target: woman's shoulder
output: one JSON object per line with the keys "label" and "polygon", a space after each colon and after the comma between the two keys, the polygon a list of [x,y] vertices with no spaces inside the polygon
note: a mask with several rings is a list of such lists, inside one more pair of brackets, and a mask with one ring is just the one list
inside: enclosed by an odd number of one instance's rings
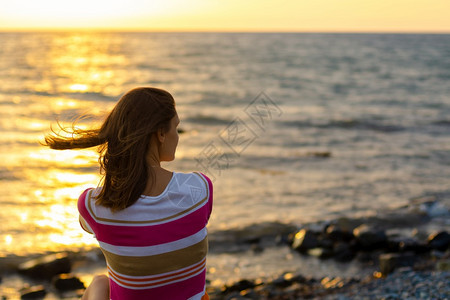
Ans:
{"label": "woman's shoulder", "polygon": [[187,173],[177,172],[173,172],[173,177],[174,181],[176,181],[178,185],[182,184],[186,184],[192,186],[204,187],[208,189],[211,184],[211,180],[204,174],[200,172],[191,172]]}
{"label": "woman's shoulder", "polygon": [[213,190],[213,186],[211,181],[205,174],[198,172],[182,173],[178,173],[174,172],[173,178],[174,185],[171,187],[177,190],[186,192],[191,195],[191,197],[198,199],[207,199],[211,204],[212,200]]}

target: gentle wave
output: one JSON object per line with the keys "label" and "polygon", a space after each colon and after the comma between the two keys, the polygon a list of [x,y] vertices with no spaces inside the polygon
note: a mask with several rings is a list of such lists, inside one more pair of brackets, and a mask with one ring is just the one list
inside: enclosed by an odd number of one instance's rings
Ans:
{"label": "gentle wave", "polygon": [[307,120],[303,121],[293,121],[283,122],[282,125],[293,127],[302,128],[311,128],[309,127],[324,129],[330,129],[335,128],[352,130],[354,129],[363,130],[367,130],[383,132],[387,133],[403,131],[407,129],[407,128],[398,125],[377,123],[373,121],[356,119],[344,119],[342,120],[332,120],[328,122],[322,123],[315,123],[312,121]]}
{"label": "gentle wave", "polygon": [[225,119],[217,117],[206,115],[196,115],[198,116],[193,116],[185,118],[182,122],[187,122],[192,123],[206,125],[226,125],[232,122],[232,120],[230,119]]}
{"label": "gentle wave", "polygon": [[433,125],[448,127],[450,126],[450,120],[438,120],[431,123]]}
{"label": "gentle wave", "polygon": [[[56,97],[69,98],[81,100],[98,101],[117,101],[121,95],[108,95],[101,92],[60,92],[40,91],[36,91],[32,89],[28,89],[14,90],[9,89],[5,90],[0,90],[1,95],[28,95],[39,96]],[[12,101],[1,101],[0,105],[16,104]]]}
{"label": "gentle wave", "polygon": [[[3,169],[0,169],[0,180],[3,181],[12,181],[20,179],[17,176],[16,177],[12,171],[5,168],[1,168]],[[2,201],[2,205],[4,205],[4,203],[6,202]]]}

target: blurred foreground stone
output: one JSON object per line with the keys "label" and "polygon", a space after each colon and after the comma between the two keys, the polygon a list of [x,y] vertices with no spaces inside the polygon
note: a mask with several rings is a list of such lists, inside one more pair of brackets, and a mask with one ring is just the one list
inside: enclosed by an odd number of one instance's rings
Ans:
{"label": "blurred foreground stone", "polygon": [[380,255],[379,259],[380,271],[384,277],[385,276],[391,273],[396,269],[400,267],[412,267],[416,260],[415,254],[411,252],[409,253],[392,253],[384,254]]}
{"label": "blurred foreground stone", "polygon": [[55,253],[57,254],[52,254],[41,257],[40,258],[32,259],[23,263],[18,266],[18,271],[20,274],[28,276],[32,278],[39,279],[50,279],[59,274],[66,273],[70,273],[71,269],[71,263],[67,253]]}
{"label": "blurred foreground stone", "polygon": [[40,299],[44,298],[47,293],[44,286],[43,285],[40,285],[36,286],[25,288],[21,290],[21,299]]}
{"label": "blurred foreground stone", "polygon": [[77,277],[72,274],[62,274],[55,276],[52,280],[52,285],[59,291],[68,291],[81,289],[85,289],[84,283]]}

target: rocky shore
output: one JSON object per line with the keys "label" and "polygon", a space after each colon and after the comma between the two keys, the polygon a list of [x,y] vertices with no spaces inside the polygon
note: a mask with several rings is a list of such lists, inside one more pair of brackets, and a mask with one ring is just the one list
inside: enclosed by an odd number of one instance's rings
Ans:
{"label": "rocky shore", "polygon": [[[358,263],[363,269],[376,270],[368,275],[355,274],[351,277],[331,275],[327,276],[307,275],[293,266],[292,270],[274,276],[245,278],[220,285],[209,284],[208,292],[212,299],[450,299],[450,235],[447,209],[433,216],[422,210],[414,210],[410,208],[362,218],[340,218],[330,221],[299,225],[276,223],[255,224],[242,229],[229,230],[212,234],[210,240],[210,253],[251,253],[256,256],[272,249],[279,251],[283,249],[307,259],[317,259],[324,265],[336,262],[343,264]],[[9,256],[0,259],[0,298],[5,299],[79,299],[94,274],[105,272],[105,262],[99,249],[90,251],[51,253],[29,257]]]}
{"label": "rocky shore", "polygon": [[85,252],[67,252],[49,253],[42,255],[33,255],[32,257],[12,256],[0,258],[0,299],[79,299],[83,293],[93,275],[105,272],[106,265],[100,250],[93,250]]}
{"label": "rocky shore", "polygon": [[[286,244],[294,251],[304,256],[320,258],[325,264],[335,261],[342,263],[358,262],[363,266],[374,267],[375,271],[369,276],[357,276],[350,278],[338,276],[328,276],[320,277],[306,276],[300,272],[288,272],[272,278],[245,279],[217,288],[208,288],[212,299],[366,299],[450,299],[450,235],[448,231],[448,212],[444,211],[439,217],[431,216],[422,210],[412,210],[408,209],[384,214],[378,216],[355,219],[342,218],[328,222],[308,224],[286,235],[276,236],[272,233],[260,234],[259,238],[254,237],[242,241],[241,248],[246,242],[253,251],[264,251],[262,244],[269,245],[268,240],[273,239],[276,243]],[[264,231],[259,228],[258,232]]]}

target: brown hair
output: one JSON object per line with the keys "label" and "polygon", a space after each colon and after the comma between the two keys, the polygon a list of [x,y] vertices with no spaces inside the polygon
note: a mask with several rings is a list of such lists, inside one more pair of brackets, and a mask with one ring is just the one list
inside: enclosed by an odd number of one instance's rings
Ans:
{"label": "brown hair", "polygon": [[97,197],[97,204],[110,208],[114,211],[121,210],[135,203],[144,191],[149,177],[154,178],[152,168],[148,168],[146,158],[152,135],[161,129],[166,132],[170,129],[170,121],[176,114],[174,99],[170,93],[162,89],[148,88],[136,88],[123,95],[99,129],[81,130],[72,125],[71,137],[66,137],[54,132],[46,136],[44,145],[56,150],[71,149],[80,149],[99,146],[98,150],[100,154],[99,161],[103,175],[101,191]]}

